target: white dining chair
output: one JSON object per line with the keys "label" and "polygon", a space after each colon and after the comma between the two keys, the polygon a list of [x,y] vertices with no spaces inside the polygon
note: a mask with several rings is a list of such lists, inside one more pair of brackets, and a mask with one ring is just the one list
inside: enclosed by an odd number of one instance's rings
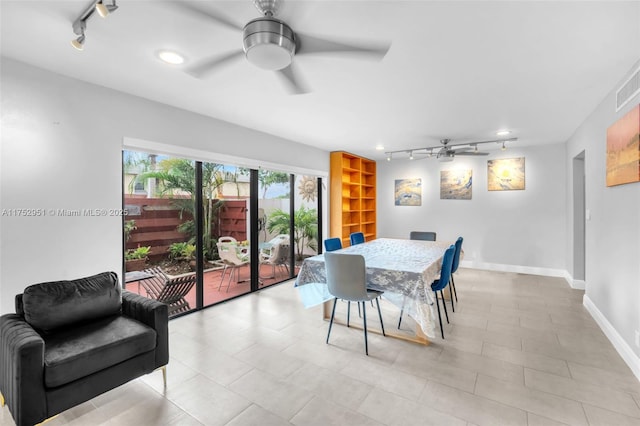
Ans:
{"label": "white dining chair", "polygon": [[367,322],[366,319],[366,302],[375,300],[376,302],[383,335],[385,335],[384,326],[378,298],[384,293],[381,291],[367,289],[365,261],[363,255],[328,252],[324,254],[326,273],[326,277],[329,293],[334,297],[334,301],[328,331],[326,342],[328,344],[332,326],[334,319],[337,300],[341,299],[352,302],[362,303],[363,331],[364,329],[365,351],[368,356]]}

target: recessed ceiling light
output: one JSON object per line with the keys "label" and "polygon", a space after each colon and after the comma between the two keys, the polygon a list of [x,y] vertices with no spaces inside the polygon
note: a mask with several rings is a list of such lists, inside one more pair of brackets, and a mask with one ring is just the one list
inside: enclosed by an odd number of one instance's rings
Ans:
{"label": "recessed ceiling light", "polygon": [[496,132],[497,136],[505,136],[510,134],[511,133],[510,131],[505,129],[506,130],[500,130]]}
{"label": "recessed ceiling light", "polygon": [[380,151],[384,150],[384,146],[382,144],[378,144],[375,149],[379,151]]}
{"label": "recessed ceiling light", "polygon": [[184,57],[176,52],[165,50],[158,52],[157,56],[164,62],[173,65],[179,65],[183,63],[184,63]]}

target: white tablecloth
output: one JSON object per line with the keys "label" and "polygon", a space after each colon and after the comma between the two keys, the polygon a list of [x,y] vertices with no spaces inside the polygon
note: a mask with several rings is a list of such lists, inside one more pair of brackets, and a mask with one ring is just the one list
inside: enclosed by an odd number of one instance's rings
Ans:
{"label": "white tablecloth", "polygon": [[[435,337],[435,308],[431,284],[439,277],[444,251],[454,243],[450,242],[410,240],[381,238],[366,243],[352,246],[336,251],[338,253],[360,254],[364,257],[367,270],[367,286],[372,289],[384,291],[384,298],[400,308],[417,321],[426,336],[431,338]],[[326,273],[323,254],[304,259],[295,284],[306,307],[313,306],[333,298],[328,292],[326,284]]]}

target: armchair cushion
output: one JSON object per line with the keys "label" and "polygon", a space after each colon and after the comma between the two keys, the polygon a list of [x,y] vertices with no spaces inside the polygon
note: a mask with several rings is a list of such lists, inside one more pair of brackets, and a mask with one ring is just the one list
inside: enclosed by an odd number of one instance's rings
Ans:
{"label": "armchair cushion", "polygon": [[45,345],[44,362],[44,380],[47,387],[52,388],[65,384],[107,368],[146,352],[154,350],[156,346],[156,331],[135,320],[122,316],[112,316],[77,327],[61,330],[44,336]]}
{"label": "armchair cushion", "polygon": [[[73,324],[119,314],[121,310],[121,289],[117,275],[113,272],[105,272],[96,275],[69,281],[58,281],[32,285],[26,288],[21,299],[22,306],[17,306],[17,312],[23,313],[26,321],[35,328],[45,333],[49,333],[59,328]],[[17,299],[15,304],[19,305],[21,301]]]}

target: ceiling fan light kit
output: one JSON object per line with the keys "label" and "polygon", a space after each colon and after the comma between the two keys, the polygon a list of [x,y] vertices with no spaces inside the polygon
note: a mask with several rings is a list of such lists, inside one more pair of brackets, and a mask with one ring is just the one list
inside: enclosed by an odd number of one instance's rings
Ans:
{"label": "ceiling fan light kit", "polygon": [[287,24],[280,20],[269,16],[259,18],[255,19],[246,24],[243,30],[243,50],[248,61],[259,68],[274,71],[283,69],[290,65],[295,54],[296,45],[294,32]]}

